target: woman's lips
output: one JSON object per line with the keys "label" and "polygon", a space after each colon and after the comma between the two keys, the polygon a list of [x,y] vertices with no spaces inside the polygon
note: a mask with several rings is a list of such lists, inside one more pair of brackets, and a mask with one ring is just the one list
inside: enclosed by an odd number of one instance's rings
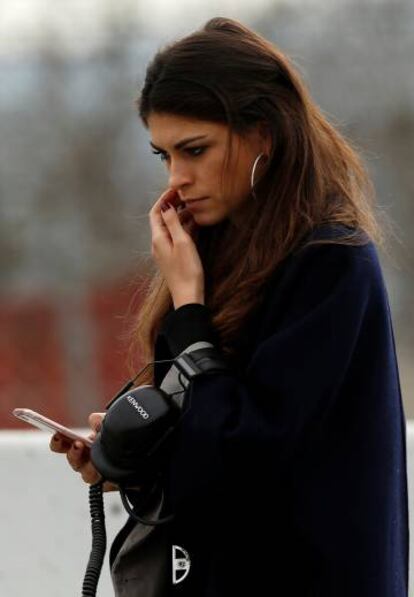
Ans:
{"label": "woman's lips", "polygon": [[186,201],[185,204],[190,208],[198,205],[203,201],[209,198],[207,197],[202,197],[202,198],[191,200]]}

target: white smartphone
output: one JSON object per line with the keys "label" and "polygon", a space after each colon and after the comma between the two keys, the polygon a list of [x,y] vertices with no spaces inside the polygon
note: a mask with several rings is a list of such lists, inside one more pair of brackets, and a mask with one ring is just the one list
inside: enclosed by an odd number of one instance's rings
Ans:
{"label": "white smartphone", "polygon": [[18,418],[42,430],[52,432],[58,432],[70,440],[80,440],[85,443],[90,448],[94,441],[82,435],[81,435],[70,429],[44,416],[37,412],[27,408],[16,408],[11,412]]}

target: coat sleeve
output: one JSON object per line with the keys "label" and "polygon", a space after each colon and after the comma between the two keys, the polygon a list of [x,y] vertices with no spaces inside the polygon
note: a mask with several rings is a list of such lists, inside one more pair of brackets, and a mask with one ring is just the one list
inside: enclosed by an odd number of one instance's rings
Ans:
{"label": "coat sleeve", "polygon": [[[274,483],[278,483],[297,452],[306,448],[333,408],[340,388],[345,381],[354,359],[360,331],[382,289],[370,248],[328,244],[308,247],[297,256],[287,272],[288,284],[282,313],[273,313],[272,303],[284,288],[270,288],[267,331],[255,349],[243,378],[228,371],[199,376],[192,381],[192,392],[187,391],[183,405],[184,414],[179,425],[169,467],[176,503],[219,491],[228,483],[239,490],[265,475]],[[165,320],[161,331],[174,357],[198,341],[213,339],[209,310],[202,304],[187,304],[170,313]]]}

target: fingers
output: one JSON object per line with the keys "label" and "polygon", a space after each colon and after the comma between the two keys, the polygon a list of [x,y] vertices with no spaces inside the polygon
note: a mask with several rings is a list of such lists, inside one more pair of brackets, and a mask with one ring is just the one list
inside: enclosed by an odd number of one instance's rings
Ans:
{"label": "fingers", "polygon": [[181,223],[180,219],[176,210],[174,207],[171,207],[165,211],[161,211],[162,217],[173,240],[173,242],[178,242],[181,240],[188,239],[188,235]]}
{"label": "fingers", "polygon": [[[73,441],[69,441],[68,439],[56,432],[52,437],[50,441],[50,447],[53,452],[65,453],[69,464],[74,471],[79,473],[86,484],[95,484],[103,478],[90,460],[90,449],[79,440]],[[104,481],[102,488],[103,492],[119,491],[119,486],[109,481]],[[96,432],[93,432],[89,435],[96,435]],[[106,414],[104,413],[92,413],[95,414]],[[140,489],[139,486],[133,489]]]}
{"label": "fingers", "polygon": [[153,207],[154,208],[159,211],[164,204],[168,203],[177,209],[185,207],[185,203],[181,200],[177,191],[170,187],[164,191],[156,202]]}
{"label": "fingers", "polygon": [[[100,474],[93,465],[90,459],[90,449],[79,440],[73,441],[69,441],[58,433],[51,437],[50,446],[52,451],[60,453],[66,453],[66,457],[69,464],[74,471],[80,473],[83,481],[89,484],[95,484],[102,478]],[[115,488],[109,489],[108,487],[107,491],[114,491]]]}
{"label": "fingers", "polygon": [[[75,441],[62,435],[57,431],[51,438],[49,445],[51,451],[58,453],[67,453],[72,446]],[[93,430],[87,437],[92,440],[96,439],[97,432]]]}
{"label": "fingers", "polygon": [[102,421],[106,414],[106,413],[95,412],[90,414],[88,418],[88,422],[90,426],[94,431],[94,432],[98,432],[101,428],[102,424]]}
{"label": "fingers", "polygon": [[84,482],[88,484],[94,484],[103,479],[99,472],[98,472],[89,460],[85,465],[83,465],[79,471]]}
{"label": "fingers", "polygon": [[151,222],[151,219],[160,224],[162,224],[161,213],[161,207],[166,206],[167,202],[177,208],[180,205],[185,205],[179,198],[178,194],[173,188],[169,188],[162,193],[158,199],[154,204],[149,213]]}
{"label": "fingers", "polygon": [[161,214],[161,206],[166,204],[169,201],[173,202],[176,195],[175,191],[171,189],[167,189],[160,197],[156,202],[152,208],[149,213],[149,218],[152,236],[152,240],[160,238],[164,241],[170,241],[170,236],[167,229]]}
{"label": "fingers", "polygon": [[170,235],[162,214],[162,207],[167,205],[167,203],[171,205],[179,211],[185,208],[185,203],[181,201],[176,190],[169,187],[159,198],[152,207],[149,213],[149,217],[152,236],[152,239],[157,238],[161,238],[164,242],[167,240],[171,242]]}
{"label": "fingers", "polygon": [[165,199],[161,202],[160,207],[163,205],[167,202],[172,206],[178,211],[180,211],[185,208],[185,204],[180,198],[178,192],[174,191],[168,195],[167,199]]}
{"label": "fingers", "polygon": [[[172,252],[178,244],[184,246],[193,240],[190,233],[183,225],[180,217],[175,208],[167,203],[165,210],[162,209],[160,217],[157,213],[151,215],[152,221],[152,254],[156,260],[160,262],[161,267],[168,267],[168,261],[172,256]],[[161,217],[161,224],[156,223]]]}
{"label": "fingers", "polygon": [[[62,453],[66,453],[67,460],[72,469],[80,474],[84,482],[90,484],[95,484],[103,478],[94,466],[90,459],[90,448],[80,440],[73,441],[57,432],[52,437],[50,441],[50,448],[53,452]],[[94,430],[87,436],[91,439],[95,439],[106,413],[91,413],[88,419],[91,426]],[[106,481],[103,486],[103,491],[115,491],[119,489],[115,484]]]}
{"label": "fingers", "polygon": [[54,452],[61,453],[66,453],[70,448],[73,442],[67,438],[57,432],[52,436],[49,445],[50,449]]}
{"label": "fingers", "polygon": [[84,466],[89,459],[89,450],[83,445],[77,441],[72,444],[72,445],[66,454],[67,459],[71,467],[77,472]]}
{"label": "fingers", "polygon": [[66,457],[71,467],[80,474],[84,482],[89,484],[93,484],[97,482],[102,478],[100,474],[96,469],[90,459],[90,452],[89,448],[80,442],[76,441],[67,453]]}
{"label": "fingers", "polygon": [[88,434],[87,438],[93,441],[96,439],[97,433],[96,431],[93,431],[89,434]]}

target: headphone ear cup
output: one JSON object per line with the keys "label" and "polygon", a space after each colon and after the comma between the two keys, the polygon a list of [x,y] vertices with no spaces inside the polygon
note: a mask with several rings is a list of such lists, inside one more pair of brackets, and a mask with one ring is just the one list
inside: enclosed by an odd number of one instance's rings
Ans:
{"label": "headphone ear cup", "polygon": [[91,448],[90,455],[92,463],[105,479],[117,484],[125,482],[139,484],[153,478],[161,466],[166,455],[169,444],[168,440],[181,413],[180,409],[175,403],[163,390],[149,386],[141,386],[127,392],[116,400],[109,409],[103,421],[102,426]]}

